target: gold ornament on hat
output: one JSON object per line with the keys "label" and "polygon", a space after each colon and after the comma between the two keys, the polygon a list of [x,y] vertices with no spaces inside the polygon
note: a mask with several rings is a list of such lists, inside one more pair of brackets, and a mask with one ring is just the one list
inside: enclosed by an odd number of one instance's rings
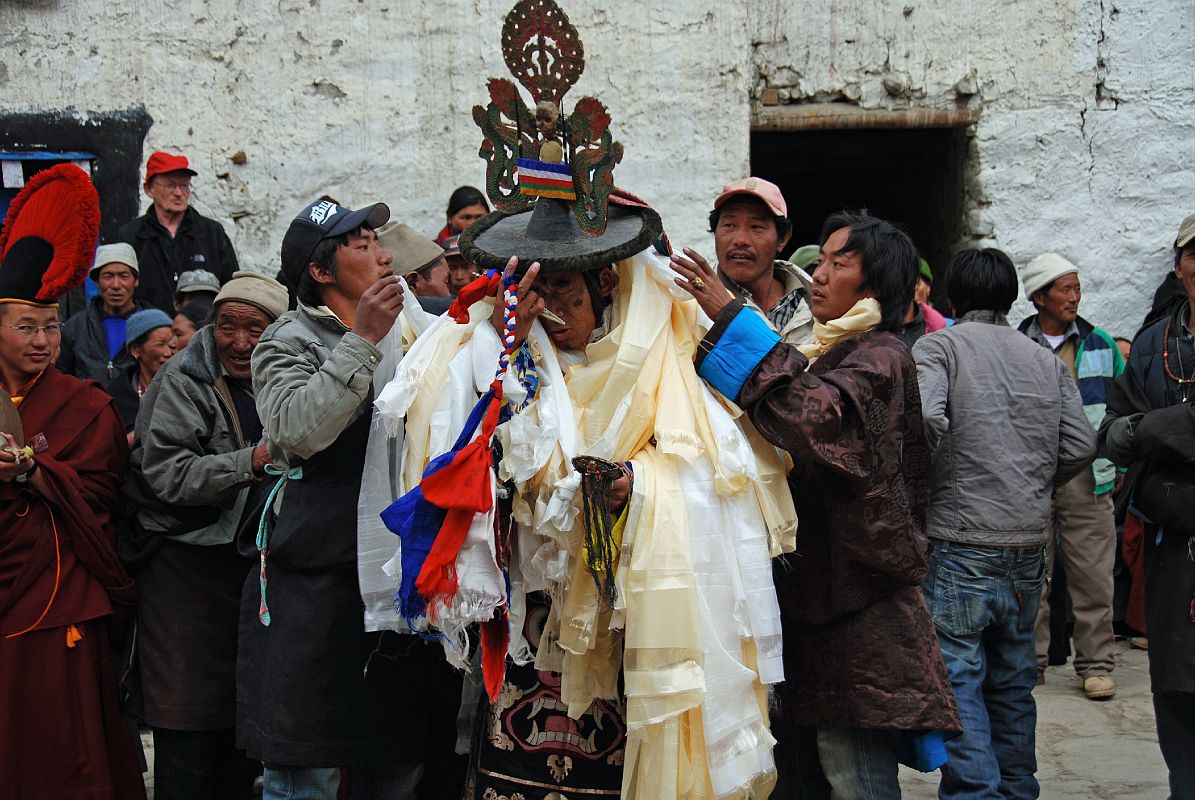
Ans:
{"label": "gold ornament on hat", "polygon": [[[510,214],[526,210],[537,196],[571,200],[578,227],[588,235],[599,235],[607,228],[609,195],[615,190],[611,171],[624,155],[622,145],[613,141],[609,131],[610,117],[604,105],[593,97],[583,97],[566,116],[562,101],[584,70],[584,49],[577,31],[554,0],[519,0],[506,17],[502,31],[503,57],[512,74],[529,93],[536,109],[531,111],[513,81],[493,77],[488,84],[490,104],[473,108],[473,117],[484,137],[479,154],[487,161],[486,188],[497,210]],[[550,165],[568,165],[563,181],[571,177],[571,188],[555,186],[521,187],[518,181],[519,160]],[[552,170],[547,170],[547,182],[552,184]]]}

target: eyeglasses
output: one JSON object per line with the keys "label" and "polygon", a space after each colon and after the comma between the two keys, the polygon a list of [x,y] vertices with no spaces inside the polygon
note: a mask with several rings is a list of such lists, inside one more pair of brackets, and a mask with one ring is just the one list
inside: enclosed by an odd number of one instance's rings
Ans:
{"label": "eyeglasses", "polygon": [[161,180],[155,180],[155,185],[170,192],[179,191],[186,193],[190,192],[191,188],[191,182],[177,182]]}
{"label": "eyeglasses", "polygon": [[60,334],[62,325],[56,322],[40,326],[34,325],[16,325],[18,326],[5,325],[5,327],[17,332],[18,335],[27,338],[34,338],[39,330],[44,332],[47,337],[52,337]]}

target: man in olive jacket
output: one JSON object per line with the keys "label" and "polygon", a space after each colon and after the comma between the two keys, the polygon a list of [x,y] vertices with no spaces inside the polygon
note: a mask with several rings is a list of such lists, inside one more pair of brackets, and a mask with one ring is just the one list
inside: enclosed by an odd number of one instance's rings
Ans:
{"label": "man in olive jacket", "polygon": [[357,574],[357,505],[372,413],[372,383],[384,359],[378,345],[394,325],[405,301],[400,280],[391,270],[391,256],[379,246],[374,229],[388,221],[389,209],[380,203],[352,211],[327,200],[307,206],[290,225],[282,245],[282,268],[288,285],[297,288],[297,308],[283,315],[263,335],[251,361],[257,406],[274,463],[285,465],[284,490],[269,510],[277,517],[258,542],[262,550],[260,575],[253,573],[244,585],[238,658],[238,745],[265,763],[265,797],[337,798],[342,768],[347,768],[354,796],[413,797],[423,771],[432,720],[446,713],[455,717],[460,692],[437,692],[437,680],[449,670],[438,645],[392,631],[366,632]]}

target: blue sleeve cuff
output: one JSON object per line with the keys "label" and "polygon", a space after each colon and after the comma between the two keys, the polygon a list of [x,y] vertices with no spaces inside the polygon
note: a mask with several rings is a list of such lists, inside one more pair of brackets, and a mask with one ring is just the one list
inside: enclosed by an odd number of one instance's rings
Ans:
{"label": "blue sleeve cuff", "polygon": [[779,335],[772,330],[764,319],[749,309],[743,308],[726,326],[714,345],[698,366],[698,374],[712,386],[728,398],[737,398],[745,382],[761,361],[780,340]]}

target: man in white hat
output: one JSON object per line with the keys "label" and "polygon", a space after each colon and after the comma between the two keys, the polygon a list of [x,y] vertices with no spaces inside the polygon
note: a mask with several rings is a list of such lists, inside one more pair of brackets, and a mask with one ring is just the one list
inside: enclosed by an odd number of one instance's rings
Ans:
{"label": "man in white hat", "polygon": [[[1116,540],[1112,493],[1117,483],[1117,471],[1111,461],[1101,457],[1088,469],[1054,491],[1053,535],[1047,537],[1047,569],[1052,571],[1056,546],[1061,549],[1074,616],[1074,666],[1089,700],[1111,699],[1116,688],[1110,674],[1114,667],[1112,616],[1113,576]],[[1124,362],[1111,335],[1077,315],[1082,289],[1078,267],[1057,253],[1045,253],[1033,259],[1020,271],[1024,290],[1039,312],[1020,323],[1019,330],[1056,354],[1068,367],[1079,388],[1088,420],[1096,430],[1105,413],[1105,397],[1113,382],[1124,370]],[[1047,589],[1035,624],[1039,682],[1043,681],[1048,659],[1051,606]]]}
{"label": "man in white hat", "polygon": [[139,282],[139,268],[137,256],[132,246],[123,242],[99,246],[94,264],[88,275],[99,287],[99,293],[84,310],[73,315],[63,327],[61,349],[57,364],[60,370],[79,378],[96,380],[106,386],[115,374],[132,362],[125,346],[127,319],[144,306],[134,299]]}

